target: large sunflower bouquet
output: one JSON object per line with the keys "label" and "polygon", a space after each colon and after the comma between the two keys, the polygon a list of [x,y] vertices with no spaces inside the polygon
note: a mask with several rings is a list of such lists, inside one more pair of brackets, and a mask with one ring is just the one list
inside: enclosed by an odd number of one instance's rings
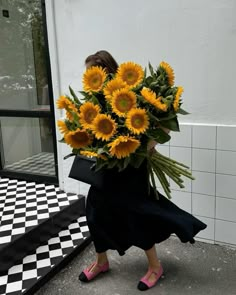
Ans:
{"label": "large sunflower bouquet", "polygon": [[70,86],[70,94],[59,98],[57,102],[57,108],[66,110],[66,118],[57,122],[59,129],[63,135],[62,141],[69,145],[72,149],[72,153],[96,158],[95,170],[106,169],[117,167],[120,172],[129,165],[138,168],[146,159],[150,175],[150,179],[153,187],[156,189],[155,176],[158,178],[166,194],[170,199],[169,177],[181,187],[183,187],[182,175],[193,179],[188,167],[183,164],[162,155],[157,150],[149,148],[157,143],[162,144],[170,140],[167,130],[179,131],[177,114],[188,114],[181,108],[183,87],[174,85],[174,72],[170,65],[163,61],[155,70],[149,62],[149,73],[138,64],[131,62],[127,62],[120,64],[115,74],[107,74],[103,67],[93,66],[86,70],[83,75],[83,89],[78,97]]}

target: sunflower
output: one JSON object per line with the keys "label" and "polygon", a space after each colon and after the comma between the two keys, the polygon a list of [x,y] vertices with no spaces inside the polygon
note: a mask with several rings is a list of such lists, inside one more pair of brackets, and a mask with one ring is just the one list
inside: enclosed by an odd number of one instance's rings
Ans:
{"label": "sunflower", "polygon": [[80,114],[79,116],[80,122],[83,128],[87,129],[91,128],[92,124],[93,121],[100,111],[101,110],[99,106],[94,104],[90,102],[85,102],[85,103],[81,105],[79,111],[80,109]]}
{"label": "sunflower", "polygon": [[92,92],[90,91],[98,92],[102,89],[103,85],[104,82],[106,78],[106,74],[105,70],[101,67],[97,66],[93,66],[86,70],[86,71],[83,76],[83,88],[85,92]]}
{"label": "sunflower", "polygon": [[171,66],[167,63],[163,61],[160,63],[160,67],[164,69],[166,73],[168,80],[169,85],[172,86],[174,85],[174,81],[175,77],[174,75],[174,71]]}
{"label": "sunflower", "polygon": [[143,80],[144,76],[144,72],[141,66],[140,65],[133,62],[127,62],[120,65],[117,71],[117,78],[119,78],[123,81],[131,88],[133,88],[137,86]]}
{"label": "sunflower", "polygon": [[71,101],[65,96],[60,96],[56,103],[57,103],[57,108],[60,109],[66,109],[71,105]]}
{"label": "sunflower", "polygon": [[61,133],[65,133],[69,132],[69,130],[65,122],[61,120],[58,120],[57,123],[57,125]]}
{"label": "sunflower", "polygon": [[135,108],[128,112],[126,120],[126,124],[127,128],[133,132],[135,134],[140,134],[145,132],[149,125],[149,120],[145,110],[143,109]]}
{"label": "sunflower", "polygon": [[142,95],[144,99],[154,106],[159,110],[163,111],[167,111],[167,105],[161,101],[161,97],[156,98],[156,93],[151,90],[151,89],[144,87],[141,91],[141,95]]}
{"label": "sunflower", "polygon": [[110,147],[110,153],[113,157],[114,156],[119,159],[124,158],[135,152],[136,150],[140,145],[141,144],[140,141],[132,137],[126,136],[119,136],[119,137],[109,144],[108,143],[108,147]]}
{"label": "sunflower", "polygon": [[123,117],[125,116],[127,112],[129,112],[132,108],[136,107],[136,95],[133,91],[126,89],[128,88],[123,88],[113,92],[113,97],[111,101],[112,107],[113,112],[117,114],[118,116]]}
{"label": "sunflower", "polygon": [[65,134],[64,138],[65,142],[73,148],[77,149],[82,148],[89,145],[91,142],[91,136],[84,130],[79,128],[74,131],[69,131],[69,132]]}
{"label": "sunflower", "polygon": [[114,120],[112,119],[110,115],[100,114],[98,114],[94,120],[91,128],[97,139],[101,139],[107,141],[115,134],[116,130],[116,124]]}
{"label": "sunflower", "polygon": [[173,104],[174,110],[177,111],[179,107],[180,98],[184,90],[182,86],[179,86],[177,89],[177,91],[175,95],[175,98]]}
{"label": "sunflower", "polygon": [[97,152],[87,151],[80,151],[80,154],[85,156],[88,157],[94,157],[99,158],[105,160],[107,160],[107,157],[101,154],[95,153]]}
{"label": "sunflower", "polygon": [[128,85],[119,78],[115,78],[115,79],[109,81],[106,85],[103,90],[103,92],[105,96],[105,97],[108,101],[112,99],[112,96],[114,91],[119,89],[124,88]]}

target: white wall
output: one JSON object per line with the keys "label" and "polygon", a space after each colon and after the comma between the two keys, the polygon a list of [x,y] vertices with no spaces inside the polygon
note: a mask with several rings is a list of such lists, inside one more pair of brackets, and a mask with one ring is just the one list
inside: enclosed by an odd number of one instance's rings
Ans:
{"label": "white wall", "polygon": [[121,0],[117,1],[105,0],[58,0],[54,2],[54,8],[57,38],[58,42],[58,57],[60,73],[61,91],[66,91],[69,84],[78,90],[81,86],[80,80],[84,67],[84,60],[86,56],[100,49],[108,49],[119,62],[132,60],[146,66],[149,60],[156,66],[161,60],[166,60],[174,67],[176,74],[176,83],[184,86],[185,90],[184,97],[184,106],[192,115],[180,118],[181,121],[190,122],[220,124],[236,124],[236,97],[234,89],[234,82],[236,75],[236,20],[235,15],[236,1],[232,0],[146,0]]}

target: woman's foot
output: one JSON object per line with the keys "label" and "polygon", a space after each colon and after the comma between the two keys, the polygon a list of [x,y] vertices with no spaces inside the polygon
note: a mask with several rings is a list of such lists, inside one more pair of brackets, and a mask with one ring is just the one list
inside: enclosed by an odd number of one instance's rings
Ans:
{"label": "woman's foot", "polygon": [[156,284],[162,275],[163,273],[163,269],[160,263],[159,264],[159,265],[152,267],[150,265],[148,271],[145,276],[141,278],[137,287],[140,291],[144,291],[151,288],[156,285]]}
{"label": "woman's foot", "polygon": [[108,271],[109,269],[109,262],[108,261],[101,263],[95,262],[90,265],[90,266],[83,270],[79,276],[79,280],[83,282],[88,282],[95,278],[96,277],[101,273],[104,273]]}

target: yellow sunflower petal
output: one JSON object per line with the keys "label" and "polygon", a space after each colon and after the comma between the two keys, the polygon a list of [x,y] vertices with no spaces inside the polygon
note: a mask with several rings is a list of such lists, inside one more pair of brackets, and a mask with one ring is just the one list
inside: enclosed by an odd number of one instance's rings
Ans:
{"label": "yellow sunflower petal", "polygon": [[184,90],[185,89],[181,86],[179,86],[177,90],[173,104],[174,110],[177,111],[179,107],[180,98]]}
{"label": "yellow sunflower petal", "polygon": [[106,85],[103,90],[103,94],[104,92],[105,97],[108,101],[112,99],[113,94],[115,90],[120,90],[118,89],[124,88],[128,85],[120,79],[119,78],[115,78],[115,79],[110,80]]}
{"label": "yellow sunflower petal", "polygon": [[160,67],[164,69],[166,73],[168,78],[168,82],[170,86],[173,86],[174,84],[175,77],[173,68],[167,63],[163,61],[160,63]]}
{"label": "yellow sunflower petal", "polygon": [[88,68],[84,74],[83,77],[83,88],[85,92],[99,92],[102,88],[106,78],[106,74],[105,70],[101,67],[95,66],[91,66],[93,67]]}
{"label": "yellow sunflower petal", "polygon": [[165,103],[162,103],[161,98],[161,97],[156,98],[156,93],[151,90],[151,89],[144,87],[143,88],[141,91],[141,94],[145,100],[154,106],[159,110],[166,112],[168,107]]}
{"label": "yellow sunflower petal", "polygon": [[57,125],[61,133],[65,133],[69,132],[69,130],[65,122],[61,120],[58,120],[57,123]]}
{"label": "yellow sunflower petal", "polygon": [[88,129],[90,129],[94,120],[101,110],[99,106],[94,104],[90,102],[85,102],[85,103],[81,105],[79,110],[80,112],[79,116],[80,122],[83,128]]}
{"label": "yellow sunflower petal", "polygon": [[113,112],[117,114],[118,116],[123,117],[133,108],[136,107],[136,95],[133,91],[126,89],[128,88],[123,88],[113,92],[113,96],[111,102]]}
{"label": "yellow sunflower petal", "polygon": [[69,132],[65,134],[64,138],[65,142],[73,148],[77,149],[82,148],[88,146],[91,142],[91,136],[85,130],[78,128],[77,130],[73,131],[69,131]]}
{"label": "yellow sunflower petal", "polygon": [[133,133],[138,135],[139,134],[144,133],[147,129],[149,125],[149,119],[147,114],[145,110],[143,109],[142,109],[135,108],[128,112],[126,120],[126,125],[129,130]]}
{"label": "yellow sunflower petal", "polygon": [[112,119],[110,115],[100,114],[98,114],[94,120],[91,128],[97,139],[101,139],[105,141],[107,141],[115,134],[116,130],[116,124],[114,120]]}
{"label": "yellow sunflower petal", "polygon": [[119,67],[117,71],[117,78],[119,78],[127,84],[130,88],[134,88],[135,87],[142,82],[142,81],[144,77],[144,71],[142,67],[140,65],[133,62],[125,62],[127,63],[122,63]]}
{"label": "yellow sunflower petal", "polygon": [[119,136],[119,137],[109,144],[108,143],[108,147],[110,147],[110,151],[109,149],[111,155],[114,156],[119,159],[124,158],[135,152],[136,150],[140,145],[141,144],[140,141],[132,137],[126,136]]}
{"label": "yellow sunflower petal", "polygon": [[80,151],[80,154],[85,156],[87,157],[91,157],[89,158],[94,157],[99,158],[105,160],[107,160],[107,157],[101,154],[95,153],[97,152],[87,151]]}
{"label": "yellow sunflower petal", "polygon": [[57,108],[60,109],[67,109],[71,103],[69,99],[65,96],[60,96],[56,103],[57,104]]}

